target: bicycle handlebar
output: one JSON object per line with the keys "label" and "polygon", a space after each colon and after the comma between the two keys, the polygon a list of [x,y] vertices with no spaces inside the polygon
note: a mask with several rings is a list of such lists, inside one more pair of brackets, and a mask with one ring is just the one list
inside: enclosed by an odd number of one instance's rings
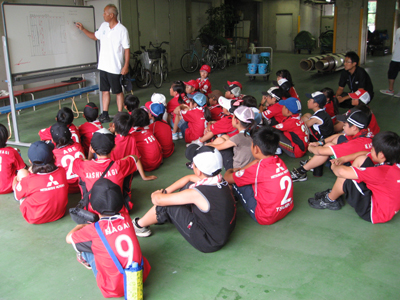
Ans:
{"label": "bicycle handlebar", "polygon": [[162,43],[158,46],[154,46],[156,45],[152,44],[151,40],[149,43],[149,47],[152,46],[153,48],[160,49],[161,48],[163,44],[169,45],[169,42],[165,41],[161,42]]}

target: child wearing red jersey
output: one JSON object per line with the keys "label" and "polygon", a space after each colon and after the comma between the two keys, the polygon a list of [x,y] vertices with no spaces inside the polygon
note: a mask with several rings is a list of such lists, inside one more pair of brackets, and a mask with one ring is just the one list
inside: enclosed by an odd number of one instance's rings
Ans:
{"label": "child wearing red jersey", "polygon": [[310,143],[308,150],[315,155],[303,165],[296,169],[295,167],[292,171],[291,175],[293,182],[300,181],[307,181],[307,171],[318,167],[324,164],[328,160],[330,156],[337,158],[362,151],[368,151],[372,145],[372,135],[367,128],[369,123],[368,116],[363,111],[354,109],[348,116],[341,115],[337,115],[338,121],[344,121],[344,133],[333,135],[321,141]]}
{"label": "child wearing red jersey", "polygon": [[245,95],[241,94],[242,89],[242,85],[237,81],[232,81],[234,82],[227,81],[228,85],[224,86],[225,91],[225,98],[234,100],[238,99],[242,99],[244,96]]}
{"label": "child wearing red jersey", "polygon": [[334,91],[330,88],[327,87],[321,90],[321,92],[326,96],[327,102],[325,106],[325,111],[328,113],[332,120],[335,125],[336,121],[336,115],[340,114],[339,113],[338,104],[335,95]]}
{"label": "child wearing red jersey", "polygon": [[[72,123],[74,119],[74,117],[73,113],[71,109],[67,107],[64,107],[59,110],[57,115],[56,117],[56,121],[62,123],[66,124],[69,129],[71,132],[72,138],[75,142],[80,143],[80,134],[78,128],[73,124]],[[51,136],[50,127],[49,127],[39,131],[39,136],[42,141],[49,141],[52,139]]]}
{"label": "child wearing red jersey", "polygon": [[206,127],[207,121],[211,121],[211,113],[206,105],[207,99],[205,95],[201,93],[197,93],[190,101],[190,106],[182,105],[176,108],[174,112],[176,114],[180,113],[182,119],[180,120],[178,125],[180,129],[184,136],[186,143],[190,143],[200,138],[203,134]]}
{"label": "child wearing red jersey", "polygon": [[253,143],[251,148],[255,160],[242,168],[230,169],[226,172],[224,177],[227,182],[233,185],[233,191],[235,196],[241,203],[248,214],[258,223],[262,225],[270,225],[285,217],[293,208],[293,192],[292,181],[288,170],[284,162],[278,156],[274,155],[279,143],[279,136],[272,131],[270,127],[263,127],[252,134]]}
{"label": "child wearing red jersey", "polygon": [[[278,86],[278,85],[283,87],[285,91],[289,93],[291,98],[292,97],[293,97],[299,100],[301,100],[300,99],[296,90],[294,87],[294,84],[291,75],[289,71],[285,69],[281,69],[276,72],[277,80],[278,81],[274,82],[274,85]],[[286,79],[284,80],[282,82],[282,79]],[[281,82],[281,84],[278,83]]]}
{"label": "child wearing red jersey", "polygon": [[151,235],[151,230],[147,227],[154,224],[172,223],[189,243],[198,250],[205,253],[215,252],[222,248],[228,241],[230,235],[235,228],[236,220],[236,210],[235,203],[228,185],[223,179],[220,173],[222,168],[222,158],[219,152],[215,148],[207,146],[202,146],[197,149],[193,148],[192,154],[190,158],[194,163],[193,170],[194,174],[185,176],[180,179],[165,189],[153,192],[151,196],[154,206],[141,218],[134,218],[133,223],[137,236],[142,237],[147,237]]}
{"label": "child wearing red jersey", "polygon": [[28,157],[31,164],[29,171],[25,169],[19,170],[17,176],[14,178],[13,187],[15,199],[19,202],[21,212],[25,220],[31,224],[41,224],[55,221],[63,217],[65,213],[68,200],[68,183],[66,178],[65,169],[57,167],[54,163],[54,157],[52,152],[53,144],[47,144],[42,141],[37,141],[31,145],[28,151]]}
{"label": "child wearing red jersey", "polygon": [[[369,130],[375,135],[380,132],[380,128],[378,124],[375,116],[370,109],[368,105],[370,101],[370,97],[369,93],[365,90],[364,89],[360,89],[353,93],[349,93],[348,95],[350,96],[351,100],[351,105],[367,113],[370,117],[370,121],[368,127]],[[335,131],[340,133],[343,129],[343,122],[338,121],[335,125]],[[350,109],[345,115],[348,115],[351,111]]]}
{"label": "child wearing red jersey", "polygon": [[[101,178],[94,184],[91,195],[90,202],[92,206],[99,214],[100,219],[96,222],[122,267],[126,268],[133,262],[143,267],[143,281],[145,281],[150,271],[150,265],[147,260],[142,254],[132,223],[130,216],[126,212],[119,213],[124,205],[123,196],[119,187],[108,179]],[[104,297],[124,297],[124,276],[119,272],[96,230],[96,224],[79,224],[66,235],[66,242],[73,245],[74,249],[77,253],[78,262],[82,263],[87,268],[92,270],[95,276],[97,284]]]}
{"label": "child wearing red jersey", "polygon": [[162,155],[164,159],[172,155],[174,151],[174,144],[170,132],[171,128],[163,119],[163,114],[164,116],[165,109],[164,105],[157,103],[147,102],[146,105],[149,111],[148,116],[153,122],[149,126],[150,130],[156,138],[160,145],[162,149]]}
{"label": "child wearing red jersey", "polygon": [[282,107],[277,103],[283,98],[283,92],[280,88],[276,87],[272,87],[266,92],[262,92],[262,99],[260,105],[260,112],[262,116],[268,123],[268,124],[272,126],[282,122],[286,118],[282,114]]}
{"label": "child wearing red jersey", "polygon": [[344,194],[348,204],[355,208],[356,213],[363,219],[374,224],[387,222],[391,220],[400,209],[400,201],[398,196],[400,192],[400,138],[395,132],[379,132],[372,140],[371,156],[363,155],[355,159],[352,166],[336,165],[332,160],[332,170],[337,177],[337,179],[332,189],[329,189],[323,192],[316,193],[314,197],[308,200],[310,206],[317,209],[325,209],[338,210],[345,204],[340,197]]}
{"label": "child wearing red jersey", "polygon": [[167,110],[168,116],[167,123],[171,124],[171,127],[173,127],[172,135],[172,139],[174,140],[183,139],[183,134],[179,130],[178,126],[175,127],[174,124],[178,124],[179,121],[175,123],[177,116],[174,111],[177,107],[183,104],[189,105],[189,100],[186,95],[184,82],[180,81],[176,81],[172,83],[170,90],[170,94],[173,98],[168,102],[167,106]]}
{"label": "child wearing red jersey", "polygon": [[151,103],[153,103],[162,104],[164,107],[164,113],[162,119],[167,122],[168,120],[168,114],[165,109],[167,105],[166,102],[166,98],[163,94],[157,93],[153,93],[151,97]]}
{"label": "child wearing red jersey", "polygon": [[161,164],[163,159],[161,146],[155,137],[149,129],[149,122],[150,124],[148,113],[140,108],[133,111],[132,114],[134,130],[131,134],[133,135],[136,141],[137,148],[139,152],[144,170],[147,171],[151,171],[157,169]]}
{"label": "child wearing red jersey", "polygon": [[133,135],[129,133],[132,127],[133,121],[132,117],[128,113],[124,112],[119,112],[114,116],[113,123],[110,123],[109,131],[115,134],[115,146],[111,153],[111,159],[115,161],[116,160],[121,159],[129,155],[134,155],[140,158],[140,154],[137,148],[136,141]]}
{"label": "child wearing red jersey", "polygon": [[79,182],[79,175],[72,173],[72,166],[73,162],[76,158],[80,158],[85,159],[83,152],[82,146],[78,143],[74,142],[71,138],[71,134],[66,125],[62,123],[55,123],[51,128],[52,141],[56,144],[53,154],[55,158],[55,165],[58,167],[62,167],[65,171],[69,187],[68,189],[68,193],[80,193]]}
{"label": "child wearing red jersey", "polygon": [[221,96],[223,96],[222,92],[218,90],[215,90],[211,92],[213,93],[208,94],[208,107],[210,111],[211,115],[211,120],[213,121],[217,121],[221,119],[223,115],[223,108],[219,105],[218,100]]}
{"label": "child wearing red jersey", "polygon": [[[94,183],[100,178],[102,174],[107,168],[111,162],[111,152],[115,146],[115,137],[111,132],[104,128],[93,134],[90,150],[92,153],[96,153],[97,157],[96,159],[88,160],[84,160],[80,158],[75,159],[71,171],[79,176],[82,196],[88,191],[92,189]],[[144,181],[145,180],[152,180],[157,178],[151,175],[147,176],[145,175],[141,161],[136,155],[130,155],[126,157],[115,161],[107,173],[104,177],[117,184],[121,189],[125,198],[131,197],[131,188],[130,184],[132,174],[137,170]],[[130,207],[133,207],[130,202]],[[91,210],[89,205],[89,210]]]}
{"label": "child wearing red jersey", "polygon": [[6,143],[8,139],[8,130],[4,125],[0,124],[0,194],[4,194],[12,192],[13,188],[12,186],[13,180],[18,170],[26,168],[25,163],[16,149],[10,147],[6,147]]}
{"label": "child wearing red jersey", "polygon": [[219,121],[213,122],[209,122],[205,131],[205,133],[196,143],[200,144],[204,143],[212,138],[216,136],[226,135],[226,140],[233,136],[237,134],[238,132],[237,128],[233,127],[232,122],[233,115],[232,114],[235,109],[242,104],[242,100],[232,100],[222,97],[220,97],[218,101],[221,107],[223,107],[223,117]]}
{"label": "child wearing red jersey", "polygon": [[98,119],[98,109],[94,103],[93,102],[89,102],[85,107],[83,113],[83,115],[87,122],[86,122],[79,126],[79,132],[81,139],[81,144],[83,148],[85,156],[86,157],[88,157],[90,144],[93,133],[102,128],[103,128],[102,125]]}
{"label": "child wearing red jersey", "polygon": [[136,96],[129,94],[125,96],[124,101],[124,107],[129,113],[131,115],[133,110],[137,108],[139,108],[140,104],[140,100]]}
{"label": "child wearing red jersey", "polygon": [[210,94],[212,90],[210,80],[209,82],[208,76],[210,72],[211,74],[211,67],[207,65],[203,65],[200,69],[200,78],[199,78],[196,80],[199,86],[198,90],[202,93],[206,95]]}
{"label": "child wearing red jersey", "polygon": [[279,147],[289,156],[298,158],[303,156],[307,152],[309,140],[309,135],[308,128],[301,119],[299,114],[301,111],[301,105],[299,100],[295,98],[291,97],[287,99],[278,101],[278,104],[282,106],[282,114],[285,118],[282,122],[274,126],[273,127],[279,130],[278,133],[280,137]]}

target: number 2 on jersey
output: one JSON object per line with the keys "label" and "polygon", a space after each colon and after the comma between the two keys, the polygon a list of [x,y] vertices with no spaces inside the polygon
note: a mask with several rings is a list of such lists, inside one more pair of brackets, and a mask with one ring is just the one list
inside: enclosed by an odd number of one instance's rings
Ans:
{"label": "number 2 on jersey", "polygon": [[78,177],[78,175],[74,174],[73,175],[72,169],[73,161],[77,158],[81,157],[81,158],[85,159],[85,157],[83,153],[78,151],[79,152],[76,152],[74,156],[70,155],[66,155],[61,159],[61,163],[64,168],[68,167],[68,169],[66,173],[66,176],[67,180],[72,179]]}
{"label": "number 2 on jersey", "polygon": [[[284,176],[280,181],[280,186],[281,190],[285,190],[286,188],[286,192],[282,201],[281,200],[281,205],[284,205],[292,200],[292,198],[288,198],[289,194],[291,190],[292,185],[292,181],[290,177],[288,176]],[[287,182],[287,187],[286,185]]]}

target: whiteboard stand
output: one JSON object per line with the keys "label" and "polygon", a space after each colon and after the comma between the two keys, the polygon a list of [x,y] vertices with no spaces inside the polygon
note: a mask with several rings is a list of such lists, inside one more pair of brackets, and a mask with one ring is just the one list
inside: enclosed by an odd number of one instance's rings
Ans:
{"label": "whiteboard stand", "polygon": [[16,119],[16,115],[14,97],[12,85],[11,68],[10,70],[9,59],[7,41],[6,37],[2,35],[2,39],[4,55],[5,65],[7,80],[6,80],[8,88],[9,94],[10,107],[11,107],[12,120],[13,128],[14,132],[15,142],[9,141],[7,141],[7,144],[15,145],[19,146],[30,147],[31,143],[24,143],[20,142],[19,136],[18,125]]}

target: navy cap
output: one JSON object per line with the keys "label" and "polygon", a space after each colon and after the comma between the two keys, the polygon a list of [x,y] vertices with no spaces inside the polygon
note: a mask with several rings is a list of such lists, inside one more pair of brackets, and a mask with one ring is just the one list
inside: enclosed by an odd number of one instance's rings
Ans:
{"label": "navy cap", "polygon": [[48,144],[42,141],[38,141],[31,144],[31,145],[28,150],[28,157],[32,164],[39,165],[45,165],[49,163],[54,159],[52,150],[54,149],[54,145],[52,143]]}
{"label": "navy cap", "polygon": [[99,178],[94,184],[91,191],[90,203],[91,203],[93,209],[99,213],[105,215],[114,215],[120,212],[124,205],[122,192],[120,186],[105,178]]}

